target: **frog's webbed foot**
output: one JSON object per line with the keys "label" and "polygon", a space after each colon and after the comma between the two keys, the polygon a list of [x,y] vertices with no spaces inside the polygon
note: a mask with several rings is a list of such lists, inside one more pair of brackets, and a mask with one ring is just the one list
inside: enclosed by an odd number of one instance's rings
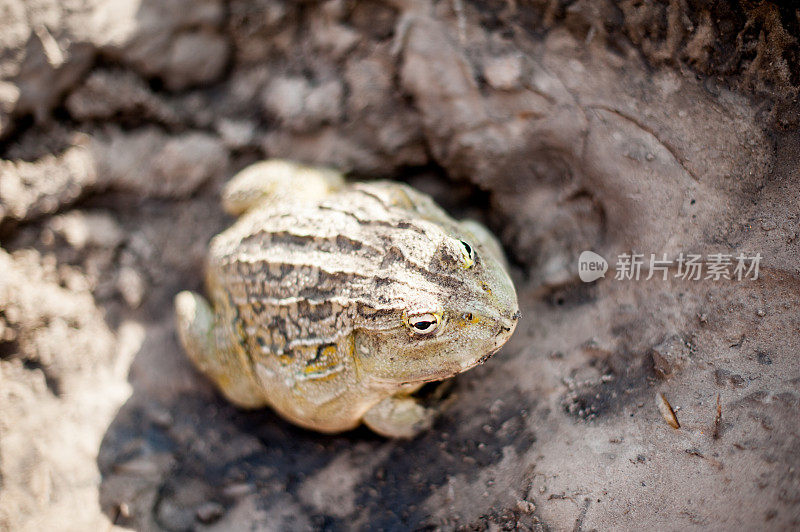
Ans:
{"label": "frog's webbed foot", "polygon": [[471,219],[465,219],[460,222],[462,227],[475,236],[479,245],[493,255],[501,264],[504,268],[508,269],[508,263],[500,243],[490,230],[481,223]]}
{"label": "frog's webbed foot", "polygon": [[229,214],[237,216],[257,205],[265,203],[274,204],[286,201],[303,202],[319,199],[341,188],[345,184],[341,173],[329,169],[307,166],[294,162],[278,159],[271,159],[248,166],[233,177],[224,188],[222,195],[223,207]]}
{"label": "frog's webbed foot", "polygon": [[206,300],[200,295],[184,290],[175,297],[175,307],[178,335],[186,353],[198,369],[213,381],[229,400],[240,407],[254,408],[266,405],[262,392],[256,385],[247,370],[234,357],[229,349],[221,349],[215,333],[215,320],[213,311]]}
{"label": "frog's webbed foot", "polygon": [[435,413],[433,409],[423,407],[416,399],[402,394],[384,399],[367,411],[362,420],[373,431],[383,436],[394,438],[412,438],[431,427]]}

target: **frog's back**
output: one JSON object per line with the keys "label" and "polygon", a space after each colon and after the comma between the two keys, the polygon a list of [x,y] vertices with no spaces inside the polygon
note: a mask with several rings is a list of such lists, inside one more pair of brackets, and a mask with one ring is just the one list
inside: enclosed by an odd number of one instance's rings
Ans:
{"label": "frog's back", "polygon": [[441,228],[409,211],[416,206],[399,185],[354,185],[337,194],[311,205],[289,204],[260,207],[242,217],[234,226],[212,241],[208,272],[210,288],[217,307],[226,307],[246,351],[264,356],[286,356],[301,350],[338,345],[356,329],[375,330],[398,327],[412,287],[416,292],[429,290],[435,298],[443,283],[452,285],[458,279],[442,279],[443,274],[431,271],[432,246],[419,244]]}

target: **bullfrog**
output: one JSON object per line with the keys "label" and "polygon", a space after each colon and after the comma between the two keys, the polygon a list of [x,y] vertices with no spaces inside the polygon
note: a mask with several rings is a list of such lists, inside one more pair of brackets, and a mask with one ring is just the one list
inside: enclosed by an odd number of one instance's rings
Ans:
{"label": "bullfrog", "polygon": [[178,336],[191,361],[234,405],[249,409],[270,407],[291,423],[327,434],[350,430],[362,423],[385,437],[410,438],[429,428],[438,408],[423,405],[412,394],[426,383],[446,379],[484,362],[511,337],[520,316],[516,294],[500,244],[487,228],[472,220],[456,221],[429,197],[405,184],[389,181],[347,182],[340,172],[277,159],[259,162],[241,171],[223,188],[223,209],[238,218],[232,226],[212,239],[209,245],[205,278],[208,298],[186,290],[175,297]]}

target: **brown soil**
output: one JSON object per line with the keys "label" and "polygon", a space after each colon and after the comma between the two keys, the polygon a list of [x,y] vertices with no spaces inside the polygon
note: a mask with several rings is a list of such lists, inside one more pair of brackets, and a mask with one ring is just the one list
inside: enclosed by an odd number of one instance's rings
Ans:
{"label": "brown soil", "polygon": [[[800,527],[800,122],[800,13],[791,3],[667,1],[480,1],[76,0],[5,0],[0,12],[0,530],[131,528],[139,530],[326,529],[787,529]],[[500,237],[512,262],[523,316],[513,340],[484,366],[457,377],[446,392],[454,398],[431,430],[413,441],[386,441],[364,429],[328,437],[289,426],[269,411],[245,412],[228,405],[187,362],[176,340],[171,300],[180,289],[202,290],[202,268],[207,240],[231,222],[219,208],[219,189],[237,170],[269,156],[334,166],[358,179],[397,178],[431,194],[453,214],[483,219]],[[681,280],[673,266],[666,279],[615,280],[617,256],[632,253],[762,255],[758,280]],[[585,285],[577,277],[577,256],[591,249],[611,262],[606,278]],[[681,428],[672,428],[659,411],[660,393],[670,402]]]}

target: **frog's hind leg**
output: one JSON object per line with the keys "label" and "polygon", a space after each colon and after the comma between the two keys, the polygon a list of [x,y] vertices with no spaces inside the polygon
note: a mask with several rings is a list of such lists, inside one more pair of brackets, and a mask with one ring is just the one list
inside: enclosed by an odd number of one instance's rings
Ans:
{"label": "frog's hind leg", "polygon": [[345,184],[341,173],[328,169],[308,166],[293,162],[279,159],[272,159],[250,165],[234,176],[224,189],[222,195],[223,207],[229,214],[237,216],[257,205],[265,203],[275,204],[287,201],[296,201],[307,202],[321,198],[341,188]]}
{"label": "frog's hind leg", "polygon": [[187,291],[178,294],[175,299],[175,306],[178,336],[187,354],[197,368],[214,382],[214,383],[232,403],[244,408],[257,408],[267,404],[263,392],[256,383],[248,365],[238,358],[230,345],[223,339],[227,337],[216,329],[214,312],[203,296]]}

